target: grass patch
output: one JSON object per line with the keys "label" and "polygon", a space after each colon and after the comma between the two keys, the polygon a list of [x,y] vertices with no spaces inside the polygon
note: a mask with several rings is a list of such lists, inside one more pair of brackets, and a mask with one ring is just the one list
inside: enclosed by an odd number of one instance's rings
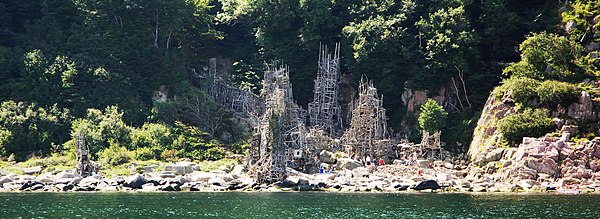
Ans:
{"label": "grass patch", "polygon": [[238,164],[239,164],[237,160],[233,159],[229,159],[225,158],[226,159],[222,159],[215,161],[204,161],[200,162],[200,167],[201,171],[208,172],[215,170],[222,166],[224,166],[229,169]]}

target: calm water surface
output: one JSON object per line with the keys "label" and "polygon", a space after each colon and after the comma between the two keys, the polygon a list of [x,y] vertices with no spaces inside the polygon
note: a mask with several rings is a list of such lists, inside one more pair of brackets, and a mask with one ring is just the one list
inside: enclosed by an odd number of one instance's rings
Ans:
{"label": "calm water surface", "polygon": [[63,217],[74,218],[159,218],[171,217],[184,218],[600,218],[600,195],[576,195],[572,196],[516,194],[507,195],[489,194],[474,195],[466,194],[375,194],[368,193],[350,194],[309,192],[301,193],[231,193],[0,193],[0,218],[59,218]]}

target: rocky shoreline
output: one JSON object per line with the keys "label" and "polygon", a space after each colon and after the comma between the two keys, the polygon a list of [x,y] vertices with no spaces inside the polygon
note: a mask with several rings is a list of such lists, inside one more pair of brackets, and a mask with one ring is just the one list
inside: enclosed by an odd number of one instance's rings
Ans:
{"label": "rocky shoreline", "polygon": [[[186,162],[168,166],[163,171],[154,171],[155,167],[144,167],[146,173],[107,178],[98,175],[83,177],[73,171],[67,170],[56,174],[44,173],[37,175],[24,175],[10,174],[0,177],[0,192],[25,192],[29,191],[52,192],[115,192],[126,191],[145,192],[178,191],[221,192],[227,191],[262,192],[299,191],[356,192],[400,192],[423,191],[448,192],[503,193],[508,192],[556,192],[556,188],[562,188],[570,182],[561,179],[551,182],[530,179],[508,180],[502,178],[472,164],[466,165],[464,161],[458,162],[419,160],[408,165],[399,161],[389,165],[365,167],[354,161],[348,159],[337,162],[340,170],[334,173],[306,174],[288,168],[288,177],[284,181],[270,184],[257,184],[245,171],[243,166],[237,165],[230,168],[223,167],[210,172],[199,171],[196,163]],[[600,182],[587,180],[583,182],[579,180],[582,192],[594,192],[599,190]]]}

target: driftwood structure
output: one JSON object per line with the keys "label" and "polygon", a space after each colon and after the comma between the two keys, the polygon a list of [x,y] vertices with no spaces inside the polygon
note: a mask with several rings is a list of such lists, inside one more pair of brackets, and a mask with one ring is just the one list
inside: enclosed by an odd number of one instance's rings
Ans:
{"label": "driftwood structure", "polygon": [[371,158],[373,159],[386,157],[392,154],[391,147],[393,143],[388,137],[387,119],[383,105],[383,97],[379,97],[376,89],[371,82],[363,78],[359,85],[358,94],[358,98],[354,100],[350,107],[352,109],[350,126],[344,134],[342,138],[342,143],[345,147],[346,152],[352,156],[359,159]]}
{"label": "driftwood structure", "polygon": [[342,110],[339,98],[340,94],[339,90],[340,78],[340,64],[339,60],[340,46],[338,42],[334,50],[333,55],[328,53],[328,49],[325,45],[320,48],[318,67],[316,79],[314,83],[314,101],[308,104],[308,111],[310,126],[314,128],[320,129],[332,136],[339,137],[343,131],[342,120]]}
{"label": "driftwood structure", "polygon": [[265,72],[261,97],[265,100],[266,110],[262,116],[258,125],[255,130],[256,137],[258,144],[253,149],[251,154],[255,162],[250,168],[250,172],[256,181],[260,183],[280,181],[287,177],[286,167],[290,166],[301,169],[305,169],[311,165],[315,165],[317,152],[310,147],[306,140],[307,132],[305,127],[302,109],[293,101],[292,86],[289,80],[289,73],[287,67],[282,67],[276,68],[271,68]]}
{"label": "driftwood structure", "polygon": [[76,139],[76,160],[77,158],[76,169],[77,173],[83,177],[89,176],[93,174],[94,173],[96,173],[98,168],[97,165],[90,160],[90,149],[85,143],[84,137],[82,133],[78,131],[75,135]]}

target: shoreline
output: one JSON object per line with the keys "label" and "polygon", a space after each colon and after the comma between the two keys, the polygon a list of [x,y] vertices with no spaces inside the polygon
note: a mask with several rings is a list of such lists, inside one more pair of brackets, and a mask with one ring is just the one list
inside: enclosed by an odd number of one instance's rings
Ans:
{"label": "shoreline", "polygon": [[[155,171],[139,174],[109,178],[102,177],[98,175],[83,177],[73,171],[66,170],[55,174],[49,173],[44,173],[37,175],[24,175],[10,174],[0,177],[0,193],[26,193],[30,192],[67,193],[137,193],[190,192],[235,192],[248,193],[313,192],[349,194],[353,193],[378,194],[483,194],[487,195],[494,194],[534,194],[563,195],[556,190],[563,187],[566,183],[561,179],[551,182],[547,182],[528,180],[514,180],[508,182],[498,179],[492,175],[483,173],[477,167],[462,165],[454,165],[448,162],[436,161],[420,165],[416,163],[412,165],[394,164],[379,166],[356,167],[348,169],[342,169],[334,173],[305,174],[288,168],[288,177],[284,180],[279,182],[258,184],[250,177],[241,165],[236,165],[230,168],[223,167],[210,172],[204,172],[192,169],[193,163],[182,162],[167,169],[170,171]],[[580,194],[600,194],[599,183],[589,183],[580,187]]]}

